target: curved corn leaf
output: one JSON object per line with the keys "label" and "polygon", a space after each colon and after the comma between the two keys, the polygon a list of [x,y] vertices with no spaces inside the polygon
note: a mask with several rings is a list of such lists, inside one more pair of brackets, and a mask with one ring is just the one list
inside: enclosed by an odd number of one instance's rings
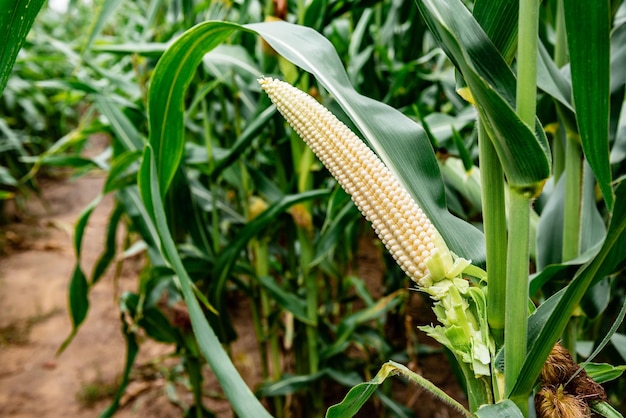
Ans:
{"label": "curved corn leaf", "polygon": [[467,416],[473,415],[460,404],[428,380],[412,371],[403,365],[392,361],[387,361],[381,368],[377,374],[371,381],[358,384],[350,390],[341,403],[334,405],[327,410],[326,418],[349,418],[354,416],[387,378],[391,376],[400,375],[421,386],[431,394],[453,407]]}
{"label": "curved corn leaf", "polygon": [[69,336],[66,338],[57,351],[58,354],[65,350],[76,334],[78,329],[86,317],[89,307],[89,301],[88,296],[89,288],[89,284],[81,266],[82,244],[86,228],[90,217],[95,209],[102,199],[102,194],[99,194],[81,213],[76,223],[73,242],[76,258],[76,262],[72,276],[70,280],[68,291],[68,301],[70,317],[72,321],[72,330]]}
{"label": "curved corn leaf", "polygon": [[236,29],[243,29],[239,25],[222,22],[204,22],[188,30],[168,48],[159,61],[154,71],[150,86],[148,97],[148,111],[150,130],[150,136],[149,141],[154,150],[155,163],[157,168],[159,188],[164,197],[180,164],[184,149],[183,126],[184,116],[185,94],[204,55],[221,43]]}
{"label": "curved corn leaf", "polygon": [[0,44],[2,47],[0,50],[0,94],[3,92],[14,65],[18,53],[29,31],[45,0],[17,0],[13,1],[3,0],[0,5]]}
{"label": "curved corn leaf", "polygon": [[538,119],[532,129],[520,120],[515,112],[516,79],[513,73],[476,20],[459,0],[419,0],[418,6],[431,31],[449,57],[463,76],[471,92],[473,99],[496,150],[510,185],[517,188],[536,190],[550,174],[551,155],[547,139]]}
{"label": "curved corn leaf", "polygon": [[235,412],[242,417],[270,417],[269,414],[247,386],[230,359],[213,330],[208,323],[204,313],[193,291],[193,284],[184,267],[169,231],[157,176],[157,169],[151,145],[147,145],[144,154],[138,178],[139,188],[144,204],[149,210],[148,214],[153,221],[160,239],[162,255],[177,275],[177,281],[188,308],[191,322],[200,350],[220,383]]}
{"label": "curved corn leaf", "polygon": [[570,60],[574,104],[576,109],[576,118],[584,154],[593,170],[607,207],[611,209],[614,199],[611,183],[612,179],[609,161],[609,134],[610,60],[610,0],[600,0],[592,2],[576,0],[564,0],[564,11]]}
{"label": "curved corn leaf", "polygon": [[598,383],[602,384],[602,383],[616,379],[620,377],[626,370],[626,365],[616,366],[610,364],[602,363],[590,363],[585,365],[585,371],[588,375],[591,378]]}
{"label": "curved corn leaf", "polygon": [[308,325],[314,326],[315,324],[307,315],[307,310],[306,301],[293,293],[287,291],[280,286],[272,276],[261,276],[257,278],[259,282],[267,291],[282,309],[284,309],[291,313],[300,321]]}

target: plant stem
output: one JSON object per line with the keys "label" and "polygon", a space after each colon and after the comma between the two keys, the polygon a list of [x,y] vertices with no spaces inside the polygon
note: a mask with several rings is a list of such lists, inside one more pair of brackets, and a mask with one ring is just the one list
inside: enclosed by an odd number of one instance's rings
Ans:
{"label": "plant stem", "polygon": [[[526,356],[527,346],[527,325],[529,292],[528,281],[530,196],[512,189],[509,195],[509,227],[506,282],[505,350],[505,391],[507,395],[513,389]],[[516,405],[523,411],[528,410],[527,399],[523,399]]]}
{"label": "plant stem", "polygon": [[538,36],[539,0],[520,0],[519,7],[519,26],[517,67],[518,65],[517,82],[516,109],[520,119],[528,125],[533,131],[535,126],[536,104],[537,62]]}
{"label": "plant stem", "polygon": [[[566,64],[568,60],[567,40],[564,15],[563,0],[557,0],[557,10],[555,26],[555,36],[556,38],[554,50],[554,63],[560,68]],[[559,104],[556,104],[560,122],[554,136],[552,151],[553,149],[553,167],[554,183],[556,184],[565,169],[564,145],[565,132],[565,128],[562,121],[562,114]]]}
{"label": "plant stem", "polygon": [[488,316],[489,326],[498,348],[502,345],[504,336],[505,317],[506,279],[506,221],[503,171],[495,149],[479,119],[478,127],[479,159],[480,163],[482,200],[483,226],[485,235],[487,256],[486,265],[489,279],[488,286]]}
{"label": "plant stem", "polygon": [[[271,358],[272,372],[272,380],[275,382],[281,378],[280,348],[278,338],[278,334],[272,331],[272,325],[270,324],[271,310],[270,299],[266,291],[263,286],[259,286],[259,293],[261,304],[261,309],[263,333],[262,341],[267,341],[269,345],[269,353]],[[269,274],[269,255],[267,239],[253,240],[253,245],[255,257],[254,261],[257,277],[266,276]],[[277,418],[283,416],[283,399],[279,396],[273,397],[274,413]],[[264,352],[267,356],[267,347],[263,343]],[[261,360],[266,363],[267,369],[267,357]]]}
{"label": "plant stem", "polygon": [[554,52],[554,61],[556,65],[560,68],[568,62],[567,39],[565,27],[564,8],[563,4],[563,0],[557,0],[557,12],[555,26],[555,30],[556,38]]}
{"label": "plant stem", "polygon": [[[505,340],[505,393],[510,393],[517,380],[527,352],[527,326],[529,293],[528,280],[530,206],[532,196],[523,190],[510,187],[509,202],[510,206],[508,216],[509,221],[507,255],[506,296]],[[517,81],[516,110],[521,120],[534,132],[535,125],[538,33],[539,0],[519,0],[519,27],[517,64],[518,68]],[[513,400],[526,417],[528,414],[527,395]]]}
{"label": "plant stem", "polygon": [[[566,141],[565,176],[565,195],[563,229],[562,261],[565,262],[577,257],[580,251],[582,203],[581,199],[582,191],[582,169],[583,163],[581,146],[577,139],[568,133]],[[568,323],[566,330],[563,335],[563,345],[570,353],[576,362],[576,347],[578,331],[578,322],[573,316]]]}

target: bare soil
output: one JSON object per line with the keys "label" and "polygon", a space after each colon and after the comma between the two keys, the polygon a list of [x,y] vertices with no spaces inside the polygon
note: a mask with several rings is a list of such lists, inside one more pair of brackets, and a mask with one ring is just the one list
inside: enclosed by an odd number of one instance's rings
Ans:
{"label": "bare soil", "polygon": [[[0,258],[0,417],[39,418],[73,417],[78,418],[97,416],[110,403],[114,389],[122,372],[125,359],[125,344],[121,331],[118,297],[122,291],[136,289],[141,259],[125,260],[119,278],[110,270],[90,292],[90,310],[87,318],[74,340],[59,357],[55,354],[72,329],[67,310],[67,288],[75,260],[72,241],[74,223],[83,209],[102,190],[103,176],[87,176],[77,180],[49,181],[42,184],[47,208],[34,198],[20,221],[1,228],[3,254]],[[166,378],[176,360],[168,356],[174,348],[146,339],[141,342],[140,353],[132,374],[132,379],[116,417],[182,417],[182,406],[191,405],[191,395],[181,386]],[[250,317],[240,311],[235,319],[240,337],[233,347],[233,360],[251,387],[259,383],[260,377],[258,352]],[[88,273],[101,252],[109,214],[112,208],[112,199],[107,196],[92,215],[83,245],[83,269]],[[443,354],[427,356],[410,365],[457,399],[464,399]],[[444,418],[461,416],[416,387],[395,383],[395,387],[407,398],[405,404],[415,410],[416,416]],[[218,383],[207,373],[208,385],[206,406],[220,417],[234,416],[227,402],[223,399]],[[431,321],[430,310],[418,297],[412,297],[413,311],[420,325]],[[380,265],[365,259],[365,267],[373,278],[380,277]],[[420,343],[432,345],[431,341],[420,335]],[[341,388],[341,398],[348,389]],[[360,416],[370,416],[364,410]]]}

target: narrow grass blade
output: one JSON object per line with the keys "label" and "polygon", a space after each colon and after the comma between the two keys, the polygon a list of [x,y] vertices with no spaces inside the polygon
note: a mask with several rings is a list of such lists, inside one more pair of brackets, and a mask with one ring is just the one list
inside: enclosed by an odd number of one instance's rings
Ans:
{"label": "narrow grass blade", "polygon": [[177,280],[189,311],[191,323],[200,349],[207,362],[215,374],[232,406],[236,413],[243,418],[254,418],[271,417],[251,391],[238,372],[207,320],[194,294],[191,280],[187,273],[179,256],[173,239],[169,231],[159,187],[156,164],[151,146],[146,146],[138,180],[140,192],[146,207],[150,209],[149,215],[156,227],[160,239],[162,254],[177,275]]}

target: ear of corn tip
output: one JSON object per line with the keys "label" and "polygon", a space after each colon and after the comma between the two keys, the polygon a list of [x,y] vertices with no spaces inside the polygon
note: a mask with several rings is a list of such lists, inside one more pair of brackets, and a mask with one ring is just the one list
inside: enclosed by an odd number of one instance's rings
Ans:
{"label": "ear of corn tip", "polygon": [[[357,207],[372,224],[373,228],[396,261],[410,278],[423,286],[447,277],[453,272],[459,275],[458,267],[441,236],[419,206],[374,152],[327,109],[310,96],[285,82],[271,78],[265,77],[259,79],[261,86],[288,122],[313,151],[339,183],[351,196]],[[463,260],[467,266],[469,261]]]}

